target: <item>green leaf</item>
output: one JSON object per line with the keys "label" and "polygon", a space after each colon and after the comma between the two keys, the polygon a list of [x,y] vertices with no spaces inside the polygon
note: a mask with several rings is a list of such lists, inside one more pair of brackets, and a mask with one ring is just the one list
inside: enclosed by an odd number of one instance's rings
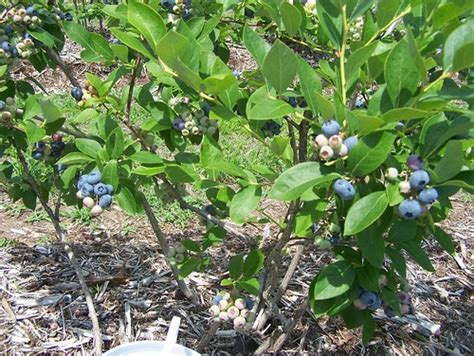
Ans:
{"label": "green leaf", "polygon": [[474,56],[472,56],[474,49],[474,36],[472,35],[474,32],[474,19],[471,18],[453,31],[450,34],[447,38],[444,46],[443,65],[444,72],[454,72],[474,65]]}
{"label": "green leaf", "polygon": [[247,49],[260,67],[263,65],[265,57],[267,53],[270,49],[270,45],[266,41],[260,37],[257,33],[247,26],[245,26],[243,32],[243,41]]}
{"label": "green leaf", "polygon": [[162,18],[151,6],[134,1],[129,1],[128,8],[128,19],[131,25],[138,29],[143,35],[152,48],[157,49],[158,41],[163,37],[166,32],[166,26]]}
{"label": "green leaf", "polygon": [[112,28],[111,31],[115,38],[116,38],[129,47],[134,50],[140,53],[146,57],[152,59],[150,58],[155,58],[155,57],[145,46],[138,38],[123,31],[117,28]]}
{"label": "green leaf", "polygon": [[442,182],[446,181],[455,176],[460,172],[463,166],[464,156],[462,142],[458,140],[452,140],[447,143],[445,152],[440,161],[436,166],[435,170],[434,170],[437,176],[437,182]]}
{"label": "green leaf", "polygon": [[227,278],[223,279],[220,283],[220,285],[226,287],[224,286],[228,286],[233,285],[234,281],[233,280],[229,278]]}
{"label": "green leaf", "polygon": [[260,271],[263,266],[264,262],[264,254],[259,249],[251,251],[245,259],[243,266],[243,273],[242,278],[247,280],[252,277],[257,273]]}
{"label": "green leaf", "polygon": [[53,37],[46,31],[40,27],[35,30],[28,30],[28,33],[34,38],[44,43],[47,47],[52,48],[53,48],[55,44],[54,37]]}
{"label": "green leaf", "polygon": [[309,107],[313,113],[318,113],[318,103],[315,98],[315,94],[320,94],[322,90],[321,80],[318,76],[315,70],[302,58],[298,57],[298,71],[301,88],[302,92],[307,103]]}
{"label": "green leaf", "polygon": [[362,337],[362,341],[364,345],[367,345],[374,334],[375,332],[376,326],[375,321],[373,317],[369,312],[365,312],[364,317],[363,326]]}
{"label": "green leaf", "polygon": [[62,188],[64,189],[68,189],[72,181],[73,182],[74,181],[76,174],[78,170],[78,166],[70,166],[61,174]]}
{"label": "green leaf", "polygon": [[373,234],[370,229],[366,231],[364,231],[357,235],[357,239],[358,245],[364,257],[369,263],[375,267],[381,267],[384,260],[385,248],[385,244],[383,236]]}
{"label": "green leaf", "polygon": [[262,191],[260,186],[253,185],[249,185],[241,190],[236,194],[234,196],[229,206],[229,213],[231,220],[237,223],[241,224],[247,221],[252,212],[256,209],[260,201],[261,197]]}
{"label": "green leaf", "polygon": [[128,187],[124,186],[120,186],[120,190],[118,193],[114,194],[114,199],[116,199],[121,208],[122,208],[127,212],[131,214],[136,214],[138,210],[137,207],[137,203],[135,197],[135,196]]}
{"label": "green leaf", "polygon": [[199,177],[197,173],[190,167],[184,165],[180,166],[174,165],[176,166],[168,166],[165,168],[165,172],[168,178],[174,183],[192,183],[196,181]]}
{"label": "green leaf", "polygon": [[391,261],[394,268],[402,278],[406,278],[406,262],[404,257],[400,251],[394,248],[390,247],[388,247],[386,251],[388,256],[389,256]]}
{"label": "green leaf", "polygon": [[243,270],[243,265],[244,261],[243,256],[239,254],[239,255],[234,256],[230,259],[229,264],[229,273],[230,277],[234,280],[238,280],[242,274]]}
{"label": "green leaf", "polygon": [[439,226],[435,226],[434,236],[435,238],[443,249],[447,252],[453,256],[456,252],[451,236],[449,235],[442,229]]}
{"label": "green leaf", "polygon": [[116,160],[110,160],[104,167],[102,173],[102,179],[106,184],[110,184],[114,187],[114,191],[117,191],[119,184],[118,168],[118,164]]}
{"label": "green leaf", "polygon": [[394,182],[387,182],[386,185],[386,191],[387,197],[389,201],[389,206],[395,206],[399,204],[405,199],[403,195],[400,192],[399,186],[398,183]]}
{"label": "green leaf", "polygon": [[180,266],[179,271],[179,277],[182,279],[186,277],[198,268],[198,267],[201,263],[200,259],[194,257],[190,257]]}
{"label": "green leaf", "polygon": [[94,159],[82,153],[78,152],[71,152],[66,155],[60,159],[57,163],[58,164],[62,164],[69,165],[85,163],[92,162]]}
{"label": "green leaf", "polygon": [[395,17],[397,13],[400,6],[400,1],[396,0],[377,0],[377,23],[379,28],[382,28],[391,22]]}
{"label": "green leaf", "polygon": [[201,251],[200,245],[196,242],[192,240],[188,239],[184,239],[186,240],[181,240],[181,242],[185,248],[189,251],[195,252],[196,253],[200,253]]}
{"label": "green leaf", "polygon": [[86,55],[87,60],[94,62],[98,62],[106,60],[110,61],[114,59],[114,55],[112,50],[109,45],[107,40],[99,34],[95,33],[89,32],[81,26],[75,22],[63,22],[64,29],[69,37],[73,40],[81,45],[85,49]]}
{"label": "green leaf", "polygon": [[118,127],[113,130],[112,131],[109,135],[106,142],[106,148],[108,155],[109,153],[110,158],[115,159],[119,158],[123,153],[125,146],[125,140],[123,132],[121,128],[119,127]]}
{"label": "green leaf", "polygon": [[269,198],[284,201],[291,201],[298,198],[311,187],[326,182],[331,181],[340,177],[340,175],[336,173],[331,173],[327,172],[325,167],[316,162],[305,162],[292,167],[281,174],[275,182],[269,194]]}
{"label": "green leaf", "polygon": [[39,102],[41,108],[42,114],[47,123],[50,123],[56,121],[64,116],[56,105],[48,99],[42,98],[41,98]]}
{"label": "green leaf", "polygon": [[416,65],[411,57],[407,40],[400,40],[390,52],[385,62],[384,71],[384,75],[387,86],[387,90],[388,94],[391,99],[394,106],[398,106],[400,95],[414,95],[421,77]]}
{"label": "green leaf", "polygon": [[343,260],[327,265],[318,275],[314,284],[313,294],[315,300],[323,300],[333,298],[343,294],[344,293],[349,290],[355,278],[355,271],[351,263]]}
{"label": "green leaf", "polygon": [[387,157],[393,147],[393,143],[396,137],[395,135],[387,131],[377,132],[367,135],[357,143],[350,152],[347,162],[352,175],[360,177],[367,175],[380,167]]}
{"label": "green leaf", "polygon": [[385,211],[389,202],[384,190],[371,193],[356,201],[350,208],[345,221],[344,230],[344,235],[347,236],[354,235],[362,231],[374,223]]}
{"label": "green leaf", "polygon": [[428,256],[421,246],[420,247],[420,242],[415,240],[411,240],[400,244],[418,264],[427,271],[434,272],[435,270],[430,261]]}
{"label": "green leaf", "polygon": [[301,26],[302,22],[302,17],[298,9],[294,6],[287,2],[281,4],[280,10],[283,23],[287,32],[289,36],[294,36],[299,30]]}
{"label": "green leaf", "polygon": [[316,5],[317,14],[319,21],[319,26],[324,32],[327,36],[332,44],[335,48],[340,49],[342,44],[342,13],[340,8],[339,3],[331,0],[317,0]]}
{"label": "green leaf", "polygon": [[436,8],[434,12],[433,19],[433,28],[438,29],[445,25],[448,22],[458,17],[467,11],[474,7],[474,3],[469,0],[459,0],[455,1],[450,1],[443,4]]}
{"label": "green leaf", "polygon": [[272,119],[281,118],[294,112],[294,108],[293,108],[287,103],[281,100],[276,100],[268,98],[264,98],[256,103],[248,112],[247,110],[247,115],[249,120],[268,120]]}
{"label": "green leaf", "polygon": [[210,76],[203,80],[203,84],[205,87],[204,91],[208,93],[217,95],[226,90],[236,82],[234,75],[230,74],[218,74]]}
{"label": "green leaf", "polygon": [[79,151],[93,158],[97,157],[97,154],[101,151],[102,147],[100,143],[94,140],[82,138],[77,138],[74,142]]}
{"label": "green leaf", "polygon": [[129,158],[134,161],[140,163],[154,165],[159,165],[163,164],[163,159],[159,156],[158,155],[148,151],[139,151],[130,156]]}
{"label": "green leaf", "polygon": [[391,122],[406,121],[414,119],[424,118],[432,115],[432,112],[411,108],[406,107],[404,108],[395,108],[390,110],[386,112],[382,115],[382,119],[386,122]]}
{"label": "green leaf", "polygon": [[345,67],[348,86],[350,88],[355,82],[359,78],[359,74],[361,66],[365,64],[376,48],[378,44],[377,42],[370,45],[362,47],[354,51],[348,58],[347,63]]}
{"label": "green leaf", "polygon": [[262,72],[269,85],[275,89],[279,93],[284,92],[291,84],[296,74],[297,66],[295,65],[297,58],[291,49],[287,47],[284,43],[277,39],[265,57],[262,68]]}
{"label": "green leaf", "polygon": [[260,286],[258,281],[255,277],[250,279],[236,282],[236,286],[237,288],[245,291],[251,294],[256,295],[259,293],[259,288]]}

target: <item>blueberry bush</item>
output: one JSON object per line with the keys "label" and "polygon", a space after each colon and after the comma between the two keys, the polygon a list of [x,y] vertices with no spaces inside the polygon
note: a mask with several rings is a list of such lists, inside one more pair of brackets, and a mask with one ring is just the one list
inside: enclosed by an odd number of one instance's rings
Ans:
{"label": "blueberry bush", "polygon": [[[234,235],[256,238],[244,231],[247,223],[273,226],[274,238],[263,248],[244,251],[229,260],[229,275],[221,280],[222,291],[211,304],[210,315],[247,332],[262,328],[265,318],[254,321],[254,314],[263,311],[268,319],[285,290],[292,270],[282,271],[281,258],[290,239],[309,239],[332,252],[333,260],[312,279],[307,302],[316,317],[341,315],[348,328],[363,327],[362,340],[367,343],[375,331],[374,313],[380,308],[388,316],[411,313],[406,260],[407,255],[427,271],[434,271],[423,242],[434,238],[450,255],[456,252],[450,236],[439,226],[452,208],[449,198],[461,189],[473,193],[472,151],[474,120],[474,37],[473,3],[466,0],[446,1],[392,0],[248,1],[220,0],[202,1],[104,1],[86,10],[67,3],[39,1],[13,1],[1,7],[0,24],[1,124],[0,128],[1,180],[13,200],[21,199],[28,208],[34,209],[38,200],[59,227],[59,217],[48,206],[57,195],[64,204],[88,207],[93,215],[107,214],[106,208],[116,203],[129,214],[146,214],[183,294],[197,304],[198,298],[184,278],[196,270],[212,272],[212,264],[205,251],[212,246],[224,249],[226,239]],[[189,239],[170,247],[144,192],[151,190],[170,199],[199,216],[208,230],[200,243]],[[64,115],[49,97],[35,91],[30,82],[12,79],[10,70],[20,63],[40,71],[47,66],[62,68],[71,82],[71,94],[78,104],[73,115]],[[233,122],[248,139],[249,145],[259,145],[276,157],[278,168],[261,164],[245,166],[230,162],[220,144],[223,122]],[[85,72],[84,78],[76,78],[58,56],[66,37],[82,47],[81,60],[107,68],[106,78]],[[238,72],[229,67],[230,42],[245,47],[256,64],[250,69]],[[47,166],[53,172],[48,178],[34,177],[29,157]],[[106,24],[102,34],[84,27],[84,12]],[[190,205],[184,197],[191,191],[202,193],[208,201],[204,206]],[[133,121],[133,113],[139,106],[148,116],[140,125]],[[276,219],[265,210],[272,206],[282,207],[283,214]],[[293,258],[297,263],[302,251]]]}

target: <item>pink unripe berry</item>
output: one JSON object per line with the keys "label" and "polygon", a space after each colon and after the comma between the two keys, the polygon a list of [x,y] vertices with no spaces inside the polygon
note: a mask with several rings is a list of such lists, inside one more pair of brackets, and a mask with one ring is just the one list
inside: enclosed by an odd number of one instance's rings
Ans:
{"label": "pink unripe berry", "polygon": [[51,137],[52,137],[52,140],[58,142],[62,140],[62,136],[58,133],[53,133]]}
{"label": "pink unripe berry", "polygon": [[229,304],[228,301],[224,299],[219,302],[219,307],[221,311],[223,311],[227,309]]}
{"label": "pink unripe berry", "polygon": [[396,169],[397,168],[391,167],[387,169],[387,171],[386,176],[389,181],[392,182],[396,180],[398,176],[398,170]]}
{"label": "pink unripe berry", "polygon": [[349,151],[347,146],[344,144],[342,144],[339,149],[338,155],[339,157],[343,157],[347,156]]}
{"label": "pink unripe berry", "polygon": [[84,198],[81,191],[79,191],[81,190],[77,191],[76,196],[78,199],[83,199]]}
{"label": "pink unripe berry", "polygon": [[94,200],[90,197],[85,197],[83,200],[83,205],[86,209],[87,208],[91,209],[95,204]]}
{"label": "pink unripe berry", "polygon": [[367,308],[367,305],[360,299],[355,299],[353,303],[356,308],[362,310],[363,310]]}
{"label": "pink unripe berry", "polygon": [[241,298],[239,298],[235,300],[234,304],[237,308],[241,310],[245,308],[245,301]]}
{"label": "pink unripe berry", "polygon": [[219,314],[219,319],[223,321],[228,321],[229,319],[227,312],[223,311],[222,310]]}
{"label": "pink unripe berry", "polygon": [[402,181],[404,182],[400,182],[399,186],[400,192],[406,194],[410,192],[410,183],[406,181]]}
{"label": "pink unripe berry", "polygon": [[329,143],[327,137],[322,134],[320,134],[316,136],[315,141],[316,145],[320,147],[325,146],[327,146]]}
{"label": "pink unripe berry", "polygon": [[241,316],[237,316],[239,317],[235,318],[233,324],[235,329],[241,329],[245,326],[246,322],[245,318]]}
{"label": "pink unripe berry", "polygon": [[209,310],[210,313],[212,317],[218,317],[221,311],[220,312],[219,306],[215,305],[212,305],[210,309]]}
{"label": "pink unripe berry", "polygon": [[343,142],[342,138],[338,135],[334,135],[330,137],[329,142],[329,146],[335,150],[338,151],[341,146]]}
{"label": "pink unripe berry", "polygon": [[327,161],[331,159],[334,155],[334,152],[332,148],[328,146],[323,146],[320,151],[319,153],[319,157],[323,160]]}
{"label": "pink unripe berry", "polygon": [[400,303],[405,304],[409,304],[411,303],[411,299],[408,293],[402,291],[398,293],[398,298],[400,302]]}
{"label": "pink unripe berry", "polygon": [[403,315],[408,314],[410,311],[410,306],[405,304],[401,304],[400,307],[400,311],[402,316]]}
{"label": "pink unripe berry", "polygon": [[378,285],[380,289],[383,289],[387,284],[387,276],[384,274],[383,274],[379,276],[378,281]]}
{"label": "pink unripe berry", "polygon": [[239,315],[239,309],[235,306],[231,306],[227,311],[227,312],[229,319],[233,320],[236,319]]}
{"label": "pink unripe berry", "polygon": [[91,214],[94,216],[98,216],[102,214],[103,210],[99,205],[95,205],[91,210]]}

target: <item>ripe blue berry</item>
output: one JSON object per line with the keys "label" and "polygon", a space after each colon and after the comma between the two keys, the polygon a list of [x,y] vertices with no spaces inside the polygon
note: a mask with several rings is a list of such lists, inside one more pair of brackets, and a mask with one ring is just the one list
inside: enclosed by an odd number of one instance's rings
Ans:
{"label": "ripe blue berry", "polygon": [[185,128],[185,123],[183,119],[179,117],[175,119],[173,123],[173,127],[177,130],[181,131],[182,130]]}
{"label": "ripe blue berry", "polygon": [[97,171],[93,171],[95,172],[91,172],[87,177],[87,180],[86,180],[88,184],[94,185],[100,182],[102,178],[101,173]]}
{"label": "ripe blue berry", "polygon": [[79,87],[73,87],[71,90],[71,96],[77,101],[81,101],[81,100],[83,96],[83,92],[81,88]]}
{"label": "ripe blue berry", "polygon": [[365,106],[365,105],[364,101],[360,100],[361,99],[356,99],[355,106],[355,108],[360,109],[360,108],[364,108]]}
{"label": "ripe blue berry", "polygon": [[423,160],[420,156],[416,154],[411,154],[407,159],[407,165],[408,165],[410,169],[414,171],[423,169]]}
{"label": "ripe blue berry", "polygon": [[69,13],[65,13],[64,16],[64,20],[68,21],[72,21],[73,19],[73,18],[72,14],[68,12]]}
{"label": "ripe blue berry", "polygon": [[10,36],[13,32],[13,27],[9,24],[8,24],[4,27],[4,31],[5,35]]}
{"label": "ripe blue berry", "polygon": [[38,16],[38,11],[33,7],[35,6],[31,6],[26,9],[26,14],[29,16]]}
{"label": "ripe blue berry", "polygon": [[35,149],[38,150],[44,150],[44,149],[46,145],[47,144],[43,141],[39,141],[34,144]]}
{"label": "ripe blue berry", "polygon": [[213,215],[216,213],[216,209],[215,208],[212,204],[209,204],[205,206],[203,210],[204,210],[204,212],[208,214]]}
{"label": "ripe blue berry", "polygon": [[185,21],[186,20],[190,18],[191,16],[191,10],[188,8],[186,8],[183,10],[182,17]]}
{"label": "ripe blue berry", "polygon": [[224,298],[219,294],[215,296],[214,296],[212,300],[212,304],[215,305],[219,305],[220,301]]}
{"label": "ripe blue berry", "polygon": [[249,297],[248,296],[245,300],[246,309],[250,310],[252,309],[254,305],[254,301]]}
{"label": "ripe blue berry", "polygon": [[102,196],[106,194],[108,194],[108,190],[105,184],[101,183],[99,183],[94,186],[94,193],[98,196]]}
{"label": "ripe blue berry", "polygon": [[314,235],[318,230],[318,223],[313,223],[310,228],[311,231]]}
{"label": "ripe blue berry", "polygon": [[355,190],[351,183],[343,179],[340,179],[336,180],[333,186],[335,193],[339,195],[343,200],[350,200],[354,197],[355,193]]}
{"label": "ripe blue berry", "polygon": [[36,150],[32,152],[32,158],[36,160],[39,160],[43,158],[44,152],[39,150]]}
{"label": "ripe blue berry", "polygon": [[112,201],[112,196],[105,194],[106,195],[102,195],[99,200],[99,206],[103,209],[107,208],[111,205]]}
{"label": "ripe blue berry", "polygon": [[176,1],[174,0],[161,0],[160,2],[163,7],[172,8],[176,3]]}
{"label": "ripe blue berry", "polygon": [[416,200],[407,199],[403,201],[402,201],[400,205],[399,206],[399,212],[402,217],[407,220],[412,220],[417,218],[421,215],[422,211],[422,207],[420,203]]}
{"label": "ripe blue berry", "polygon": [[417,191],[422,190],[429,183],[430,179],[429,175],[426,171],[422,170],[417,170],[411,175],[409,180],[410,186],[413,189]]}
{"label": "ripe blue berry", "polygon": [[4,41],[5,42],[2,42],[0,46],[4,51],[9,52],[11,48],[10,44],[8,42]]}
{"label": "ripe blue berry", "polygon": [[206,103],[203,104],[202,109],[205,115],[208,116],[209,116],[209,114],[212,108],[212,105],[206,102]]}
{"label": "ripe blue berry", "polygon": [[346,145],[349,151],[351,150],[354,145],[358,143],[358,138],[355,136],[350,136],[344,140],[344,145]]}
{"label": "ripe blue berry", "polygon": [[438,198],[438,193],[436,189],[434,188],[424,188],[419,194],[418,198],[421,203],[426,204],[431,204],[435,202]]}
{"label": "ripe blue berry", "polygon": [[381,304],[380,298],[378,297],[376,293],[370,291],[366,291],[360,295],[360,299],[368,308],[373,310],[378,308]]}
{"label": "ripe blue berry", "polygon": [[86,182],[87,184],[87,179],[88,175],[83,175],[78,179],[77,186],[79,189],[83,189],[81,188],[83,187]]}
{"label": "ripe blue berry", "polygon": [[330,244],[333,246],[337,245],[339,243],[340,239],[340,237],[338,236],[331,236],[329,240]]}
{"label": "ripe blue berry", "polygon": [[94,192],[94,187],[90,184],[87,182],[83,184],[81,189],[80,190],[81,193],[83,197],[90,197]]}
{"label": "ripe blue berry", "polygon": [[55,141],[51,143],[51,150],[52,150],[54,154],[54,152],[59,153],[64,149],[65,145],[65,143],[61,141]]}
{"label": "ripe blue berry", "polygon": [[338,122],[334,120],[331,120],[324,122],[321,128],[324,135],[329,138],[329,137],[339,134],[341,128]]}
{"label": "ripe blue berry", "polygon": [[296,108],[298,104],[297,101],[295,97],[288,97],[288,100],[287,101],[291,106]]}
{"label": "ripe blue berry", "polygon": [[6,105],[6,103],[2,100],[0,100],[0,110],[4,110]]}
{"label": "ripe blue berry", "polygon": [[109,184],[106,185],[106,186],[108,194],[111,195],[112,195],[112,194],[114,190],[113,186]]}

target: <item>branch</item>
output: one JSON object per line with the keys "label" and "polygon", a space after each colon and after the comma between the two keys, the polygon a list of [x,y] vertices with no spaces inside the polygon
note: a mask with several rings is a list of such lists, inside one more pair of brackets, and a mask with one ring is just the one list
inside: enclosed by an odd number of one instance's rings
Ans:
{"label": "branch", "polygon": [[130,81],[126,111],[126,122],[130,122],[131,110],[131,106],[133,99],[133,92],[137,76],[138,76],[139,72],[140,65],[141,59],[142,58],[138,57],[135,64]]}
{"label": "branch", "polygon": [[197,353],[202,353],[211,340],[214,336],[219,328],[221,323],[219,319],[215,320],[214,320],[209,329],[205,335],[201,340],[196,348]]}
{"label": "branch", "polygon": [[86,302],[89,312],[89,316],[92,322],[93,335],[94,339],[94,349],[93,354],[98,355],[102,355],[102,338],[98,318],[95,309],[93,300],[83,275],[81,267],[74,254],[72,249],[66,241],[61,227],[59,221],[54,213],[41,193],[41,191],[37,184],[35,179],[30,170],[27,162],[23,153],[15,140],[12,141],[12,142],[27,179],[33,191],[36,195],[47,214],[53,224],[58,240],[64,244],[64,248],[67,254],[73,268],[77,276],[86,300]]}
{"label": "branch", "polygon": [[71,83],[74,87],[81,87],[80,83],[76,79],[68,65],[61,59],[58,53],[54,50],[46,46],[43,48],[50,57],[60,68],[67,77]]}

